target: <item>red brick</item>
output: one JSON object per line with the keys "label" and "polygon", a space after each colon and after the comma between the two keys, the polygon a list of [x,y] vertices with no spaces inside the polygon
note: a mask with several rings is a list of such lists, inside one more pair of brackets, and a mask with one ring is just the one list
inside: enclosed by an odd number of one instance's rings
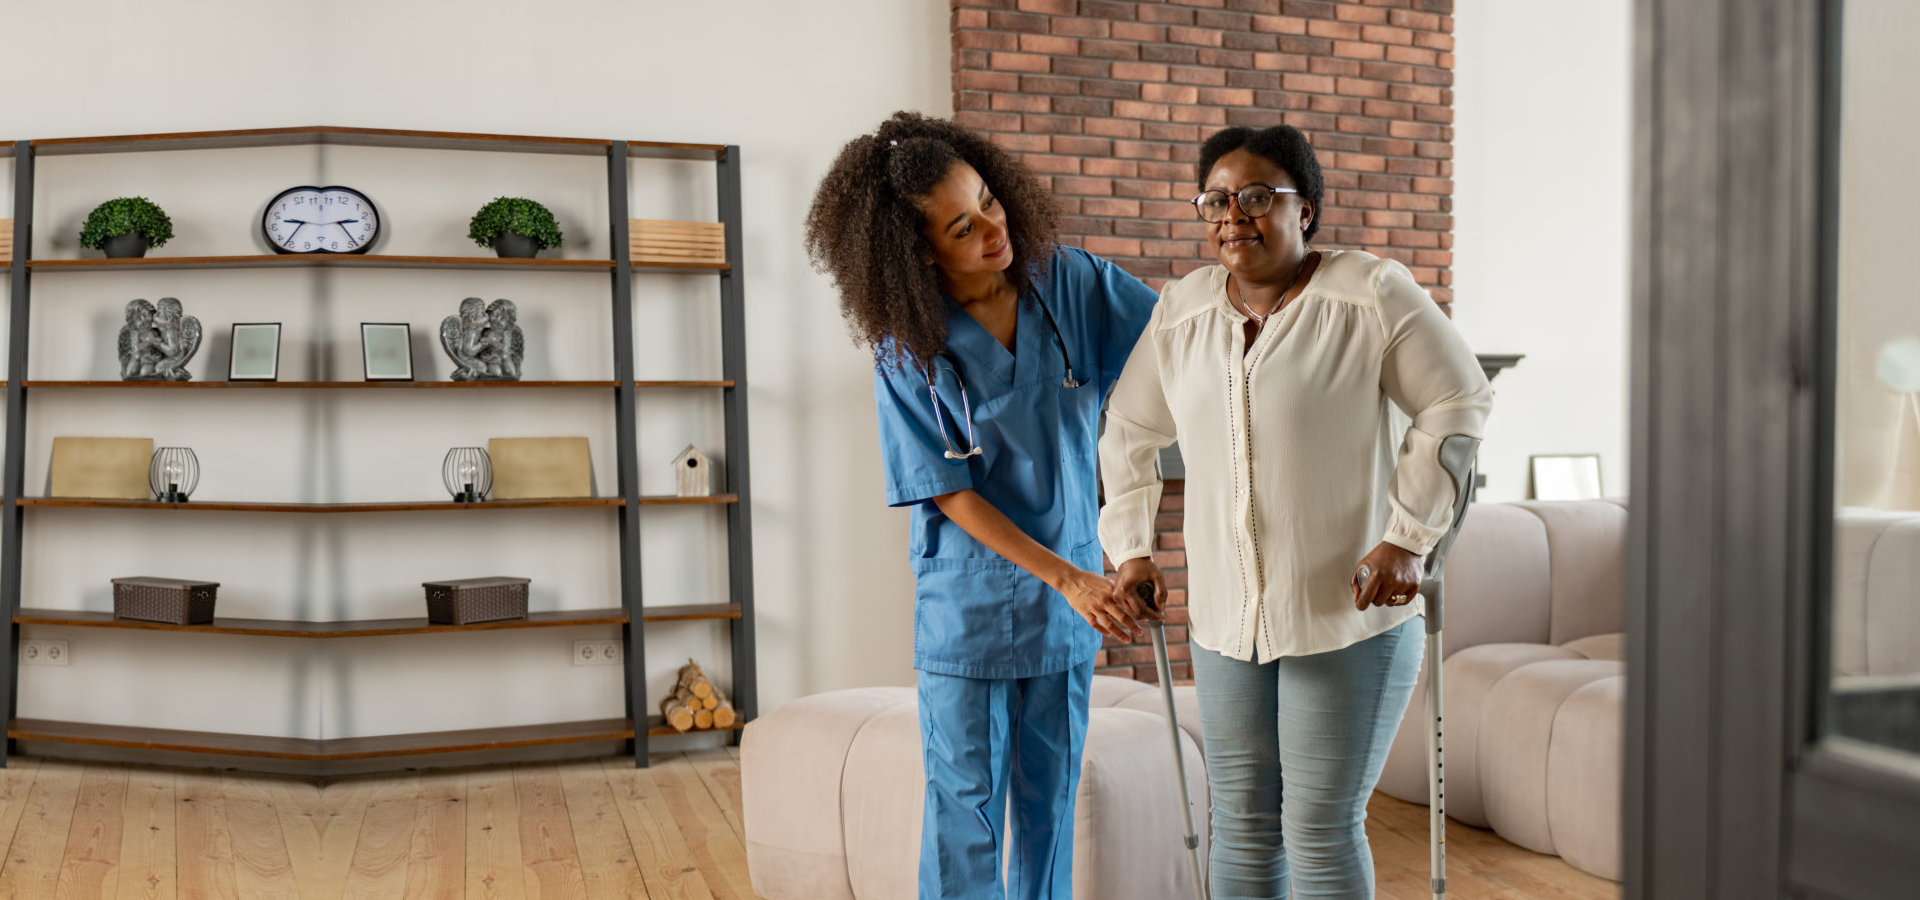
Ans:
{"label": "red brick", "polygon": [[1405,45],[1414,43],[1414,33],[1409,29],[1379,25],[1370,25],[1362,28],[1362,37],[1366,40],[1378,43],[1388,44]]}
{"label": "red brick", "polygon": [[1308,61],[1308,71],[1313,74],[1326,75],[1337,77],[1357,77],[1362,71],[1360,60],[1326,57],[1310,57]]}
{"label": "red brick", "polygon": [[1416,142],[1387,138],[1389,139],[1368,139],[1365,148],[1366,152],[1390,156],[1414,156]]}
{"label": "red brick", "polygon": [[1112,39],[1157,43],[1166,40],[1166,26],[1131,22],[1113,22],[1110,29]]}
{"label": "red brick", "polygon": [[1110,116],[1112,101],[1098,98],[1078,97],[1051,97],[1050,102],[1051,112],[1057,115],[1067,115],[1081,117],[1095,117],[1102,118]]}
{"label": "red brick", "polygon": [[1335,41],[1333,45],[1333,53],[1340,58],[1363,60],[1376,60],[1384,58],[1388,48],[1376,44],[1354,41]]}
{"label": "red brick", "polygon": [[989,58],[987,51],[968,49],[957,49],[954,54],[954,60],[955,70],[976,69],[983,69],[988,67]]}
{"label": "red brick", "polygon": [[1176,66],[1170,70],[1170,79],[1176,83],[1203,86],[1224,86],[1226,78],[1226,72],[1219,68]]}
{"label": "red brick", "polygon": [[1406,122],[1392,122],[1390,132],[1393,136],[1418,140],[1435,141],[1441,140],[1441,126],[1429,124]]}
{"label": "red brick", "polygon": [[1164,141],[1176,145],[1196,142],[1201,139],[1199,129],[1191,124],[1155,123],[1144,124],[1144,137],[1149,140]]}
{"label": "red brick", "polygon": [[1105,237],[1086,237],[1081,244],[1087,252],[1105,256],[1140,256],[1141,242],[1136,239]]}
{"label": "red brick", "polygon": [[1439,65],[1438,59],[1439,55],[1436,51],[1420,47],[1390,46],[1385,49],[1388,61],[1418,66],[1434,66]]}
{"label": "red brick", "polygon": [[1168,29],[1168,39],[1174,43],[1205,47],[1220,47],[1223,42],[1222,33],[1218,30],[1173,26]]}
{"label": "red brick", "polygon": [[1046,56],[1008,52],[996,52],[991,55],[990,68],[1001,71],[1045,73],[1052,70],[1051,62]]}
{"label": "red brick", "polygon": [[1116,219],[1113,223],[1113,233],[1118,236],[1151,239],[1166,239],[1171,231],[1169,223],[1157,221],[1148,221],[1134,217]]}
{"label": "red brick", "polygon": [[1413,117],[1413,107],[1409,104],[1378,100],[1369,100],[1364,103],[1364,115],[1392,119],[1409,119]]}
{"label": "red brick", "polygon": [[1082,130],[1082,121],[1079,117],[1029,114],[1021,116],[1020,129],[1028,133],[1061,134],[1080,134]]}
{"label": "red brick", "polygon": [[1115,2],[1115,0],[1081,0],[1077,14],[1082,17],[1102,19],[1110,21],[1132,21],[1136,16],[1136,4],[1131,2]]}
{"label": "red brick", "polygon": [[955,35],[956,47],[990,50],[1017,50],[1019,43],[1019,36],[1008,33],[973,30],[966,30]]}
{"label": "red brick", "polygon": [[1363,65],[1362,77],[1373,80],[1395,83],[1405,83],[1413,81],[1415,71],[1413,67],[1404,64],[1381,62],[1370,62]]}
{"label": "red brick", "polygon": [[1156,535],[1156,548],[1162,550],[1185,550],[1184,533],[1165,533]]}
{"label": "red brick", "polygon": [[1166,121],[1170,116],[1170,108],[1166,105],[1132,101],[1115,101],[1114,116],[1125,118]]}
{"label": "red brick", "polygon": [[1421,106],[1416,109],[1415,117],[1418,121],[1439,124],[1451,124],[1454,119],[1453,112],[1450,108],[1431,106]]}
{"label": "red brick", "polygon": [[1022,157],[1022,161],[1037,173],[1079,175],[1081,162],[1078,157],[1070,156],[1035,154],[1027,154]]}
{"label": "red brick", "polygon": [[1202,28],[1216,29],[1226,32],[1251,30],[1253,17],[1248,14],[1218,10],[1196,12],[1195,25]]}
{"label": "red brick", "polygon": [[1140,46],[1131,42],[1089,39],[1077,42],[1080,54],[1093,58],[1130,61],[1140,59]]}
{"label": "red brick", "polygon": [[1300,35],[1307,33],[1307,20],[1295,17],[1264,15],[1254,17],[1252,26],[1254,31],[1266,33]]}
{"label": "red brick", "polygon": [[1360,209],[1384,209],[1395,208],[1391,206],[1392,195],[1355,191],[1342,191],[1332,200],[1336,205]]}
{"label": "red brick", "polygon": [[1320,113],[1339,115],[1358,115],[1362,112],[1363,101],[1353,98],[1324,95],[1312,95],[1304,108]]}
{"label": "red brick", "polygon": [[1020,89],[1020,76],[1014,74],[973,70],[957,72],[953,78],[956,89],[991,91],[1014,91]]}
{"label": "red brick", "polygon": [[1081,171],[1085,175],[1120,178],[1137,178],[1138,166],[1136,161],[1099,156],[1091,156],[1080,159]]}
{"label": "red brick", "polygon": [[1370,191],[1401,193],[1412,191],[1413,183],[1411,177],[1382,174],[1363,174],[1361,180],[1361,189]]}
{"label": "red brick", "polygon": [[1212,105],[1225,106],[1242,106],[1251,105],[1254,101],[1254,92],[1249,89],[1207,88],[1198,90],[1198,102]]}
{"label": "red brick", "polygon": [[1435,105],[1448,105],[1444,90],[1436,87],[1407,84],[1396,84],[1391,86],[1390,95],[1393,100],[1411,103]]}
{"label": "red brick", "polygon": [[1200,148],[1198,142],[1175,143],[1172,148],[1173,161],[1193,164],[1197,164],[1200,153]]}
{"label": "red brick", "polygon": [[1018,92],[1032,94],[1074,95],[1079,93],[1081,82],[1076,79],[1045,75],[1024,75],[1018,77]]}
{"label": "red brick", "polygon": [[1171,118],[1174,122],[1221,126],[1227,125],[1226,111],[1218,108],[1180,105],[1172,107]]}
{"label": "red brick", "polygon": [[1283,77],[1283,89],[1291,91],[1299,91],[1323,93],[1333,93],[1335,89],[1335,80],[1327,77],[1293,73],[1289,73]]}
{"label": "red brick", "polygon": [[1054,34],[1074,37],[1093,38],[1105,38],[1110,35],[1112,23],[1102,20],[1081,17],[1066,16],[1049,20],[1049,30]]}
{"label": "red brick", "polygon": [[1425,177],[1417,177],[1413,179],[1412,188],[1415,192],[1426,194],[1451,194],[1453,187],[1452,181],[1448,179]]}
{"label": "red brick", "polygon": [[952,26],[956,31],[961,29],[987,28],[988,12],[982,9],[961,8],[953,10]]}
{"label": "red brick", "polygon": [[1416,214],[1415,219],[1415,227],[1426,230],[1431,230],[1443,232],[1450,232],[1453,226],[1452,217],[1448,215],[1430,214]]}
{"label": "red brick", "polygon": [[1283,35],[1280,39],[1280,48],[1282,52],[1298,54],[1309,56],[1322,56],[1332,54],[1334,42],[1328,39]]}
{"label": "red brick", "polygon": [[1018,0],[1017,8],[1023,11],[1029,12],[1068,16],[1074,15],[1077,10],[1078,0]]}
{"label": "red brick", "polygon": [[1336,18],[1342,21],[1369,24],[1383,24],[1388,22],[1390,17],[1390,11],[1374,7],[1362,6],[1351,3],[1343,3],[1336,9]]}
{"label": "red brick", "polygon": [[1082,43],[1079,39],[1045,34],[1023,34],[1018,36],[1019,49],[1025,52],[1056,55],[1073,55],[1082,51]]}
{"label": "red brick", "polygon": [[1345,96],[1367,98],[1375,98],[1387,96],[1389,92],[1389,85],[1381,82],[1355,78],[1340,78],[1337,83],[1337,92]]}
{"label": "red brick", "polygon": [[1435,195],[1425,194],[1390,194],[1389,208],[1395,209],[1421,211],[1439,211],[1443,209],[1443,198]]}
{"label": "red brick", "polygon": [[1065,134],[1055,134],[1051,141],[1052,152],[1079,157],[1096,156],[1109,156],[1112,151],[1112,142],[1107,138]]}
{"label": "red brick", "polygon": [[1307,34],[1316,37],[1340,40],[1353,41],[1361,39],[1362,31],[1359,25],[1339,21],[1313,20],[1308,22]]}
{"label": "red brick", "polygon": [[1332,19],[1336,16],[1338,4],[1324,0],[1283,0],[1282,11],[1287,14],[1312,18]]}
{"label": "red brick", "polygon": [[1227,86],[1253,89],[1259,91],[1278,91],[1281,87],[1281,78],[1279,74],[1271,72],[1235,71],[1227,73]]}
{"label": "red brick", "polygon": [[1387,172],[1398,175],[1419,176],[1439,176],[1441,165],[1438,161],[1402,158],[1396,158],[1389,161]]}
{"label": "red brick", "polygon": [[[1412,80],[1420,84],[1444,87],[1450,87],[1453,83],[1453,73],[1448,69],[1421,68],[1412,70]],[[1451,66],[1450,60],[1446,65]]]}
{"label": "red brick", "polygon": [[1116,157],[1132,159],[1157,160],[1165,161],[1171,158],[1171,146],[1167,144],[1119,140],[1114,143],[1113,152]]}
{"label": "red brick", "polygon": [[[1439,250],[1426,250],[1415,253],[1416,263],[1426,266],[1447,267],[1451,265],[1452,255],[1449,251]],[[1443,273],[1442,283],[1449,281],[1445,276],[1450,273]]]}
{"label": "red brick", "polygon": [[1184,9],[1155,2],[1138,3],[1137,14],[1138,21],[1170,25],[1192,25],[1195,14],[1191,9]]}
{"label": "red brick", "polygon": [[955,110],[982,110],[990,108],[994,95],[985,92],[971,91],[956,91]]}
{"label": "red brick", "polygon": [[1227,125],[1262,129],[1285,124],[1285,113],[1275,109],[1254,108],[1241,107],[1226,110]]}
{"label": "red brick", "polygon": [[1051,105],[1047,96],[1013,93],[996,93],[991,96],[991,108],[997,111],[1044,113],[1050,112]]}
{"label": "red brick", "polygon": [[1390,234],[1387,230],[1358,228],[1359,229],[1340,229],[1336,235],[1337,243],[1359,245],[1388,243]]}
{"label": "red brick", "polygon": [[1252,51],[1229,50],[1217,48],[1199,48],[1196,59],[1197,65],[1222,69],[1250,68],[1252,64],[1253,55]]}
{"label": "red brick", "polygon": [[1115,62],[1112,67],[1112,78],[1140,81],[1167,81],[1169,72],[1168,66],[1163,64],[1132,62]]}
{"label": "red brick", "polygon": [[1060,193],[1087,196],[1111,196],[1113,192],[1113,183],[1111,179],[1086,177],[1061,177],[1055,179],[1055,189]]}
{"label": "red brick", "polygon": [[1208,240],[1208,234],[1209,226],[1204,222],[1199,220],[1196,214],[1189,219],[1170,223],[1172,236],[1177,239],[1181,239],[1204,242]]}
{"label": "red brick", "polygon": [[983,131],[1011,132],[1020,130],[1020,116],[1016,114],[982,112],[969,110],[957,112],[954,118],[955,122],[963,126]]}
{"label": "red brick", "polygon": [[1119,196],[1141,199],[1170,199],[1173,194],[1170,184],[1164,180],[1139,181],[1135,180],[1115,181],[1115,193]]}
{"label": "red brick", "polygon": [[1081,80],[1081,93],[1086,96],[1097,97],[1105,99],[1138,99],[1142,85],[1134,82],[1102,79]]}
{"label": "red brick", "polygon": [[1387,168],[1387,158],[1366,154],[1342,153],[1340,154],[1328,154],[1328,162],[1332,167],[1364,173],[1384,173]]}
{"label": "red brick", "polygon": [[1198,62],[1200,50],[1198,47],[1167,44],[1143,44],[1141,48],[1141,59],[1145,61],[1175,64],[1193,64]]}
{"label": "red brick", "polygon": [[1257,14],[1272,14],[1277,13],[1280,7],[1280,0],[1227,0],[1227,8],[1242,12]]}
{"label": "red brick", "polygon": [[1086,134],[1119,139],[1139,139],[1142,133],[1141,123],[1137,121],[1108,118],[1088,118],[1083,124],[1083,129]]}
{"label": "red brick", "polygon": [[[1309,133],[1322,132],[1334,132],[1338,129],[1337,118],[1314,113],[1288,112],[1285,116],[1285,123]],[[1333,142],[1329,140],[1332,134],[1315,134],[1313,143],[1322,148],[1333,149]]]}
{"label": "red brick", "polygon": [[1438,247],[1439,241],[1439,235],[1434,232],[1411,230],[1394,231],[1390,241],[1394,246],[1434,249]]}
{"label": "red brick", "polygon": [[[1193,207],[1183,200],[1143,201],[1142,216],[1175,221],[1190,221],[1194,216]],[[1147,168],[1143,166],[1143,175]]]}
{"label": "red brick", "polygon": [[1447,159],[1452,159],[1452,148],[1449,143],[1430,141],[1418,144],[1418,155],[1424,158]]}
{"label": "red brick", "polygon": [[1139,216],[1140,205],[1138,200],[1116,199],[1091,199],[1084,202],[1082,206],[1083,213],[1090,216],[1098,216],[1135,218]]}
{"label": "red brick", "polygon": [[[992,139],[1002,147],[1016,153],[1043,153],[1049,151],[1051,143],[1047,135],[1030,135],[1015,133],[1010,129],[1003,129],[991,135]],[[956,114],[956,121],[969,127],[980,127],[963,120]]]}
{"label": "red brick", "polygon": [[1142,86],[1140,96],[1142,100],[1158,103],[1168,103],[1191,104],[1199,102],[1200,92],[1198,88],[1190,86],[1163,84],[1147,84]]}
{"label": "red brick", "polygon": [[[1198,257],[1202,251],[1194,241],[1142,241],[1142,254],[1150,258],[1169,259],[1192,259]],[[1156,563],[1160,557],[1178,558],[1178,563],[1159,563],[1162,568],[1181,567],[1185,566],[1185,553],[1155,553]]]}
{"label": "red brick", "polygon": [[1270,52],[1277,49],[1279,40],[1273,35],[1228,31],[1223,33],[1223,47],[1228,50],[1239,51]]}
{"label": "red brick", "polygon": [[1364,216],[1365,225],[1372,228],[1409,228],[1414,227],[1415,217],[1413,213],[1397,211],[1366,211]]}
{"label": "red brick", "polygon": [[1057,74],[1081,78],[1097,78],[1102,79],[1110,77],[1111,64],[1105,60],[1062,57],[1054,57],[1052,71]]}
{"label": "red brick", "polygon": [[1044,16],[1002,11],[994,11],[989,14],[989,28],[1001,31],[1006,31],[1046,33],[1048,29],[1048,21]]}
{"label": "red brick", "polygon": [[1394,25],[1419,31],[1436,32],[1441,30],[1442,17],[1434,14],[1409,10],[1391,10],[1388,22]]}

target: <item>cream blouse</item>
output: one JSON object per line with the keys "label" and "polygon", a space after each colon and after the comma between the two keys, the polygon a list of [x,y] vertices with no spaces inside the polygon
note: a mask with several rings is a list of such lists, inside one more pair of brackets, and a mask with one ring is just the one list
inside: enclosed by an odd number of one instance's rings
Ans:
{"label": "cream blouse", "polygon": [[1387,630],[1420,613],[1421,603],[1356,611],[1348,581],[1359,560],[1382,540],[1422,555],[1431,549],[1449,525],[1456,490],[1438,457],[1441,440],[1452,434],[1481,437],[1492,395],[1487,380],[1465,340],[1402,264],[1357,251],[1322,251],[1322,262],[1298,296],[1265,324],[1248,353],[1243,325],[1248,319],[1227,300],[1225,268],[1209,266],[1167,286],[1110,399],[1099,455],[1106,500],[1098,530],[1103,548],[1114,564],[1150,555],[1162,486],[1156,467],[1157,450],[1179,440],[1186,468],[1185,517],[1190,638],[1201,646],[1236,659],[1261,662],[1340,649]]}

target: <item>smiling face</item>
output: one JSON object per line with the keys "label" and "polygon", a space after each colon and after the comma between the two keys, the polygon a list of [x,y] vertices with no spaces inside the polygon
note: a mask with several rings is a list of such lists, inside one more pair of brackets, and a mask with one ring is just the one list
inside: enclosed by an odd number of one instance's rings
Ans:
{"label": "smiling face", "polygon": [[[1289,280],[1305,251],[1304,230],[1315,214],[1312,203],[1293,193],[1275,193],[1270,209],[1260,218],[1249,218],[1235,200],[1225,221],[1207,224],[1208,237],[1221,264],[1234,276],[1257,283]],[[1287,171],[1262,155],[1241,148],[1221,156],[1207,176],[1204,188],[1233,194],[1250,184],[1264,184],[1277,189],[1297,187]]]}
{"label": "smiling face", "polygon": [[964,161],[956,161],[945,177],[918,202],[924,217],[923,234],[930,245],[932,261],[950,282],[969,276],[1006,270],[1013,258],[1005,211],[976,170]]}

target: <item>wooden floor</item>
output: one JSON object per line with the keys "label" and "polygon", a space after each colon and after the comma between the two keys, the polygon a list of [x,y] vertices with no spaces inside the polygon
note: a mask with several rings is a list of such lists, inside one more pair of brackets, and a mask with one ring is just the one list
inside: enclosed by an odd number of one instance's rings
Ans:
{"label": "wooden floor", "polygon": [[[84,764],[16,757],[0,777],[0,845],[8,846],[0,871],[0,897],[27,900],[361,900],[365,898],[485,898],[489,900],[572,900],[576,898],[752,898],[743,851],[737,757],[730,750],[656,756],[652,768],[637,771],[624,759],[349,778],[320,789],[303,780],[251,774]],[[1461,900],[1615,900],[1618,886],[1576,871],[1557,859],[1520,850],[1483,831],[1457,826],[1450,829],[1450,895]],[[1427,900],[1426,809],[1375,795],[1369,822],[1382,900]]]}

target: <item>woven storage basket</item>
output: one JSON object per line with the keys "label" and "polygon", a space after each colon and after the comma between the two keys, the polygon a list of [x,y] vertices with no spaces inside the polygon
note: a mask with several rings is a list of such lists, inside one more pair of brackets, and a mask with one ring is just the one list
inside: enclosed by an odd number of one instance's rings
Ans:
{"label": "woven storage basket", "polygon": [[449,624],[454,625],[527,618],[530,579],[507,577],[486,577],[425,583],[427,615],[430,624]]}
{"label": "woven storage basket", "polygon": [[153,577],[113,578],[114,618],[159,622],[180,625],[212,624],[218,583]]}

